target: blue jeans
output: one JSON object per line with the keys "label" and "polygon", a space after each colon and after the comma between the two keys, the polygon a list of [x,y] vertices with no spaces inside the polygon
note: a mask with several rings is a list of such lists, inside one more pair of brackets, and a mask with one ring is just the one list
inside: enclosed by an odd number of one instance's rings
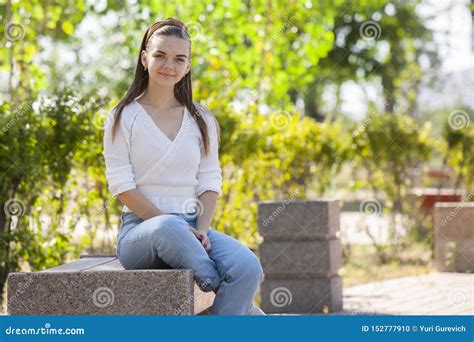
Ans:
{"label": "blue jeans", "polygon": [[216,297],[211,311],[211,315],[265,315],[262,311],[251,302],[260,284],[264,278],[262,267],[256,255],[247,247],[239,241],[227,235],[210,228],[208,232],[208,236],[211,242],[211,251],[207,252],[196,237],[190,230],[190,226],[196,228],[196,218],[189,215],[178,213],[166,214],[143,220],[132,212],[122,213],[122,222],[120,231],[118,235],[117,252],[118,258],[125,269],[189,269],[193,270],[196,283],[204,292],[215,291]]}

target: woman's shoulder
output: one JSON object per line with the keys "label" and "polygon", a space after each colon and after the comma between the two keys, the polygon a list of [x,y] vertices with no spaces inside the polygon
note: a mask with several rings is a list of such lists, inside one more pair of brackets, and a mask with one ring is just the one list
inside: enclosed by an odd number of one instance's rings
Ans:
{"label": "woman's shoulder", "polygon": [[[138,108],[135,105],[134,101],[132,101],[132,102],[124,106],[122,110],[120,119],[129,124],[135,119],[139,112]],[[109,114],[113,115],[113,117],[116,117],[119,103],[117,104],[111,108]]]}

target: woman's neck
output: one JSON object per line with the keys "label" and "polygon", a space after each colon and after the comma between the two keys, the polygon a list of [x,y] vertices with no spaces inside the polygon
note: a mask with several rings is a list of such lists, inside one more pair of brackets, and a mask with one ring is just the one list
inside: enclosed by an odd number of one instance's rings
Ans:
{"label": "woman's neck", "polygon": [[176,107],[181,105],[176,99],[174,95],[174,87],[166,87],[155,84],[153,82],[149,82],[147,88],[143,94],[139,98],[141,103],[155,108],[158,110],[164,109],[165,110],[171,108]]}

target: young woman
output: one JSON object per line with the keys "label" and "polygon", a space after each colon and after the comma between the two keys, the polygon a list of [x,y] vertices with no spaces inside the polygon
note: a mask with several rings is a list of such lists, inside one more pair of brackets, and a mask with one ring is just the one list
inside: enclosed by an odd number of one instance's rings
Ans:
{"label": "young woman", "polygon": [[264,276],[259,260],[246,246],[237,240],[211,228],[210,224],[221,188],[222,178],[218,158],[219,129],[217,121],[206,107],[194,104],[192,98],[191,67],[191,42],[186,26],[179,20],[171,18],[157,22],[150,26],[143,37],[133,82],[125,96],[109,113],[110,124],[106,124],[104,135],[104,152],[107,182],[112,195],[117,197],[124,206],[121,218],[121,227],[118,236],[117,255],[125,269],[193,269],[197,285],[204,291],[213,291],[217,294],[210,314],[219,315],[265,315],[262,311],[252,303],[256,291]]}

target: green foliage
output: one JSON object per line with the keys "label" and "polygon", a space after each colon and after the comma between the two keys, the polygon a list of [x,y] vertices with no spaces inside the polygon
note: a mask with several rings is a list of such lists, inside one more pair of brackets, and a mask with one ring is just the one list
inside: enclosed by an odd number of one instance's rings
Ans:
{"label": "green foliage", "polygon": [[[9,88],[10,102],[18,105],[30,98],[36,97],[36,92],[47,87],[45,70],[36,63],[35,58],[39,52],[39,38],[46,36],[57,41],[62,41],[70,39],[75,27],[83,18],[88,9],[83,0],[53,1],[46,2],[38,0],[30,1],[0,2],[0,12],[2,19],[0,23],[1,40],[0,49],[0,72],[10,73],[9,78]],[[16,79],[15,91],[13,91],[13,83]]]}
{"label": "green foliage", "polygon": [[0,242],[3,246],[0,250],[0,270],[3,281],[7,273],[25,267],[38,270],[64,262],[65,256],[78,255],[82,246],[70,244],[78,221],[69,217],[68,207],[75,202],[69,201],[70,194],[66,186],[74,167],[81,158],[76,151],[87,149],[82,144],[94,134],[97,142],[97,130],[102,129],[93,124],[93,117],[104,102],[97,102],[93,97],[77,98],[71,91],[53,96],[35,99],[18,108],[14,108],[7,104],[2,105],[0,144],[0,171],[2,175],[0,198],[3,210],[0,214]]}
{"label": "green foliage", "polygon": [[[372,189],[373,195],[368,201],[381,201],[375,204],[378,208],[374,211],[384,212],[390,216],[389,229],[388,233],[390,244],[379,244],[374,241],[373,245],[381,262],[387,262],[395,259],[398,255],[409,243],[411,238],[424,240],[433,236],[432,232],[420,234],[420,221],[424,218],[419,216],[418,207],[412,205],[409,195],[409,191],[413,186],[409,171],[415,167],[422,167],[431,157],[436,146],[434,139],[430,135],[431,124],[427,123],[420,125],[408,116],[402,115],[384,115],[376,114],[367,118],[362,125],[354,129],[352,147],[354,164],[365,172],[365,180],[361,180],[357,185],[364,188]],[[403,236],[400,227],[407,228],[407,235]],[[381,203],[383,199],[385,206],[382,210]],[[430,245],[432,241],[423,241]]]}
{"label": "green foliage", "polygon": [[[369,118],[351,135],[340,120],[321,120],[321,95],[327,86],[353,80],[380,79],[389,108],[411,108],[417,83],[422,75],[418,60],[423,54],[435,65],[436,57],[431,50],[431,35],[414,11],[417,2],[394,2],[396,16],[384,15],[385,1],[359,1],[356,7],[346,1],[291,1],[241,2],[152,1],[95,3],[83,1],[32,1],[0,3],[1,22],[0,71],[8,82],[1,94],[0,117],[0,202],[2,206],[14,199],[19,211],[11,215],[0,213],[0,289],[9,272],[24,269],[38,270],[56,265],[87,251],[113,252],[120,204],[108,193],[102,153],[102,135],[105,113],[124,93],[132,78],[141,38],[146,28],[158,18],[179,17],[191,30],[194,96],[197,102],[205,102],[218,118],[221,128],[221,164],[224,174],[223,193],[216,210],[212,226],[239,239],[254,249],[260,240],[257,231],[257,201],[306,198],[308,190],[324,195],[344,164],[366,171],[366,178],[360,181],[354,176],[355,186],[372,189],[388,198],[386,210],[394,215],[408,213],[404,200],[411,185],[408,169],[430,160],[434,144],[429,134],[429,125],[421,126],[405,115],[381,115]],[[447,131],[446,157],[448,162],[459,175],[460,183],[472,185],[472,127],[461,131]],[[107,21],[101,32],[90,37],[78,37],[78,28],[86,15],[99,21],[109,14],[118,21]],[[374,12],[380,12],[381,39],[365,43],[359,31],[363,22],[372,19]],[[97,60],[83,63],[84,50],[100,49]],[[297,100],[304,100],[305,114],[296,109]],[[42,60],[43,46],[51,49],[51,56]],[[86,231],[79,241],[72,240],[80,228]],[[111,239],[100,246],[96,241],[104,234]],[[59,54],[65,49],[74,56],[69,60]],[[388,43],[389,54],[380,53]],[[105,40],[105,46],[94,45]],[[49,43],[42,46],[45,37]]]}
{"label": "green foliage", "polygon": [[188,9],[184,2],[170,2],[158,9],[164,13],[164,17],[175,14],[178,7],[180,16],[193,30],[193,53],[196,57],[194,70],[196,91],[204,93],[204,99],[221,97],[223,92],[229,92],[236,89],[250,89],[258,102],[283,106],[288,104],[288,90],[294,87],[304,89],[310,80],[312,72],[316,72],[319,59],[327,55],[333,43],[333,33],[325,28],[330,27],[334,19],[335,15],[329,2],[314,2],[309,6],[300,1],[285,1],[280,0],[261,2],[216,2],[211,5],[204,2],[194,3]]}
{"label": "green foliage", "polygon": [[408,1],[374,1],[359,2],[355,5],[347,1],[334,4],[334,11],[338,14],[332,27],[335,43],[326,57],[321,59],[318,65],[318,72],[312,74],[313,80],[311,88],[305,91],[306,114],[320,120],[328,115],[333,116],[340,113],[327,113],[323,107],[323,94],[331,85],[336,87],[336,101],[339,101],[339,87],[350,80],[364,84],[376,84],[383,94],[384,112],[403,112],[410,116],[414,108],[418,85],[423,77],[429,77],[418,62],[422,58],[429,63],[431,68],[439,67],[438,47],[433,38],[433,31],[427,26],[427,22],[418,14],[416,9],[421,2],[420,0]]}
{"label": "green foliage", "polygon": [[[451,121],[446,124],[444,135],[446,143],[443,149],[447,163],[451,166],[456,173],[457,177],[455,184],[456,188],[463,186],[467,188],[468,195],[474,190],[474,127],[472,123],[474,119],[473,114],[469,115],[467,111],[451,112],[458,117],[462,126],[456,126],[456,122]],[[467,196],[469,201],[473,200],[473,196]]]}
{"label": "green foliage", "polygon": [[338,171],[349,155],[349,137],[342,131],[339,123],[317,123],[311,118],[303,117],[298,113],[275,111],[267,115],[260,114],[254,107],[249,112],[240,114],[229,112],[219,113],[218,117],[232,122],[232,132],[226,132],[222,146],[221,159],[224,174],[223,191],[215,216],[216,228],[244,241],[249,247],[256,248],[260,240],[257,233],[257,201],[278,199],[285,200],[304,199],[309,184],[316,176],[318,180],[318,191],[323,192],[331,183],[332,176]]}
{"label": "green foliage", "polygon": [[396,213],[404,213],[403,200],[412,184],[409,174],[410,168],[417,166],[430,159],[434,149],[434,141],[429,134],[431,128],[429,122],[422,125],[417,124],[413,119],[404,115],[385,115],[375,114],[366,119],[363,124],[354,130],[352,146],[354,161],[367,172],[367,181],[365,185],[374,190],[383,192],[388,200],[389,208],[393,208]]}

